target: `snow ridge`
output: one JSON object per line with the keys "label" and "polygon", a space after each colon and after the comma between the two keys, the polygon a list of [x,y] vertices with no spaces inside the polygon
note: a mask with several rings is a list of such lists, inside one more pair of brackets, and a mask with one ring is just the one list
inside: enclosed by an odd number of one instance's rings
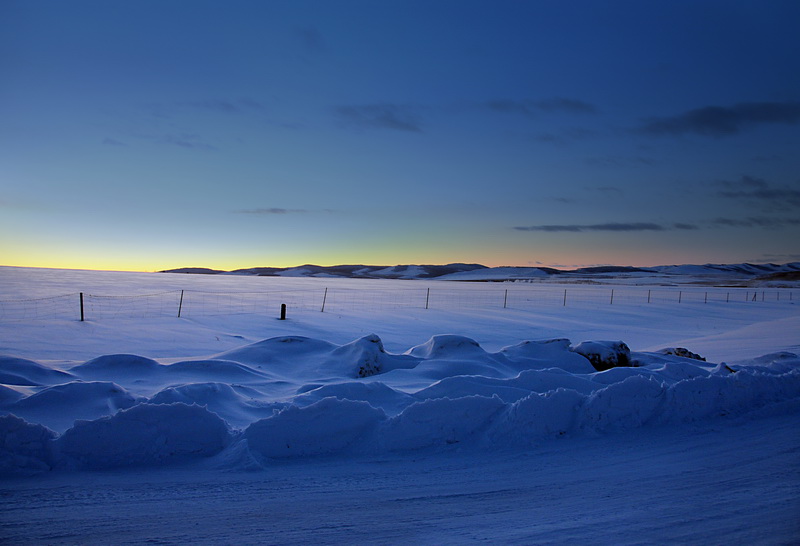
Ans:
{"label": "snow ridge", "polygon": [[800,356],[784,351],[737,364],[707,363],[690,351],[633,352],[621,341],[593,341],[573,345],[566,339],[526,341],[491,354],[469,337],[441,334],[400,354],[387,353],[379,336],[372,334],[343,345],[302,337],[271,338],[207,359],[166,364],[134,355],[106,355],[46,377],[39,363],[6,358],[17,384],[5,386],[0,401],[0,470],[5,476],[52,470],[152,467],[210,460],[219,468],[258,468],[280,459],[466,448],[485,449],[524,447],[562,437],[605,434],[642,427],[670,425],[741,415],[771,405],[800,399]]}

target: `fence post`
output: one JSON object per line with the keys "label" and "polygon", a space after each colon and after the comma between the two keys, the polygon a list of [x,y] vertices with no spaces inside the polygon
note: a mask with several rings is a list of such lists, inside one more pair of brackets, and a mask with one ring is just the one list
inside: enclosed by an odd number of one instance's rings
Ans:
{"label": "fence post", "polygon": [[708,292],[705,292],[704,301],[704,303],[707,303],[707,300]]}
{"label": "fence post", "polygon": [[328,288],[326,286],[324,293],[324,295],[322,305],[321,312],[324,312],[327,295]]}
{"label": "fence post", "polygon": [[180,296],[178,313],[177,317],[179,318],[181,317],[182,305],[184,294],[184,290],[181,290],[181,294]]}
{"label": "fence post", "polygon": [[566,306],[567,294],[567,289],[564,290],[563,306]]}
{"label": "fence post", "polygon": [[726,303],[729,303],[729,298],[730,294],[729,291],[726,295]]}
{"label": "fence post", "polygon": [[84,293],[80,291],[80,318],[81,316],[80,321],[84,321]]}
{"label": "fence post", "polygon": [[425,309],[428,309],[429,307],[429,301],[430,289],[428,286],[426,294],[426,298]]}
{"label": "fence post", "polygon": [[651,291],[649,288],[648,292],[647,303],[649,304],[651,301]]}
{"label": "fence post", "polygon": [[504,300],[503,309],[507,308],[507,301],[508,291],[509,290],[505,289]]}
{"label": "fence post", "polygon": [[287,307],[285,303],[283,303],[282,305],[281,303],[280,320],[285,320],[286,318],[286,307]]}
{"label": "fence post", "polygon": [[611,290],[610,305],[613,305],[614,293],[614,289]]}
{"label": "fence post", "polygon": [[679,297],[678,302],[680,305],[682,298],[682,291],[679,291]]}

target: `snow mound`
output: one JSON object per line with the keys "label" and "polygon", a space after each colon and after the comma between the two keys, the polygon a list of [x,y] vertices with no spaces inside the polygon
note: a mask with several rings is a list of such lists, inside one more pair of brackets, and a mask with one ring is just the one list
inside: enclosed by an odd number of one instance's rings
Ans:
{"label": "snow mound", "polygon": [[20,418],[13,415],[0,416],[0,474],[12,475],[51,469],[52,455],[52,440],[57,436],[54,432],[39,424],[31,424]]}
{"label": "snow mound", "polygon": [[500,353],[510,360],[523,365],[524,369],[543,369],[557,367],[568,372],[581,374],[590,373],[596,370],[582,355],[570,351],[570,340],[561,338],[559,339],[532,341],[524,341],[519,344],[502,348]]}
{"label": "snow mound", "polygon": [[101,356],[74,367],[70,371],[81,378],[99,380],[114,380],[120,377],[138,377],[149,376],[159,371],[162,366],[154,360],[133,354],[113,354]]}
{"label": "snow mound", "polygon": [[391,355],[386,352],[380,338],[374,334],[370,334],[351,343],[332,350],[330,361],[331,365],[327,368],[337,372],[346,377],[358,377],[363,378],[402,368],[413,368],[419,363],[420,359],[407,355]]}
{"label": "snow mound", "polygon": [[335,398],[340,400],[363,401],[368,403],[374,407],[379,407],[391,415],[396,414],[416,401],[416,397],[392,388],[381,382],[349,382],[315,387],[310,390],[300,389],[304,391],[294,398],[292,403],[301,407],[312,404],[326,398]]}
{"label": "snow mound", "polygon": [[548,437],[559,437],[574,429],[574,424],[577,418],[577,414],[585,399],[585,395],[569,389],[560,388],[542,393],[533,393],[509,406],[495,425],[489,436],[493,442],[500,445],[527,445]]}
{"label": "snow mound", "polygon": [[405,411],[389,420],[382,436],[385,448],[391,451],[402,450],[410,450],[428,447],[438,447],[455,444],[466,441],[487,425],[492,417],[506,406],[499,397],[487,397],[475,395],[461,398],[439,398],[416,403],[408,407]]}
{"label": "snow mound", "polygon": [[75,381],[64,384],[48,387],[28,397],[21,399],[6,408],[9,412],[25,419],[42,424],[54,430],[62,432],[71,426],[76,419],[93,419],[112,414],[122,409],[131,407],[139,401],[122,387],[113,382],[92,382]]}
{"label": "snow mound", "polygon": [[434,359],[463,358],[467,357],[480,358],[487,354],[477,342],[469,338],[463,336],[448,334],[450,335],[437,335],[430,338],[426,343],[411,348],[406,354],[425,359]]}
{"label": "snow mound", "polygon": [[73,378],[70,374],[44,366],[36,362],[16,357],[0,355],[0,384],[36,386],[53,384],[65,381]]}
{"label": "snow mound", "polygon": [[301,336],[284,336],[271,338],[216,355],[219,358],[253,364],[266,363],[287,351],[295,355],[323,352],[334,349],[336,345],[325,341]]}
{"label": "snow mound", "polygon": [[[525,341],[490,354],[468,337],[439,334],[399,355],[387,352],[379,336],[370,334],[343,345],[302,337],[272,338],[209,358],[165,364],[134,355],[107,355],[72,368],[76,375],[106,377],[120,381],[81,381],[66,373],[67,381],[52,386],[14,385],[0,389],[0,415],[6,414],[0,422],[0,463],[15,472],[161,465],[193,461],[215,468],[254,469],[270,464],[270,460],[334,455],[471,448],[492,450],[515,446],[529,446],[563,436],[595,436],[648,427],[733,417],[800,400],[800,356],[784,351],[733,363],[708,363],[675,351],[633,352],[622,341],[589,341],[573,346],[568,339]],[[13,361],[10,369],[41,373],[41,364]]]}
{"label": "snow mound", "polygon": [[790,352],[778,352],[767,354],[757,358],[734,362],[732,365],[735,369],[739,367],[747,367],[761,370],[768,373],[772,372],[783,373],[789,372],[800,367],[800,356]]}
{"label": "snow mound", "polygon": [[580,426],[584,430],[592,432],[604,432],[610,430],[626,430],[640,427],[645,425],[655,416],[657,411],[664,401],[668,387],[650,377],[645,377],[641,375],[632,375],[619,382],[610,385],[589,395],[584,402],[582,410],[579,414]]}
{"label": "snow mound", "polygon": [[311,456],[336,453],[344,450],[373,431],[381,421],[386,419],[385,413],[362,401],[341,400],[334,398],[326,398],[306,407],[290,406],[271,417],[253,423],[245,431],[243,437],[248,441],[249,449],[266,458],[281,458]]}
{"label": "snow mound", "polygon": [[168,387],[160,391],[147,401],[152,404],[164,404],[183,403],[189,405],[196,405],[204,407],[217,415],[233,426],[243,428],[255,420],[269,416],[278,405],[262,402],[260,393],[254,389],[240,385],[231,385],[219,382],[189,383],[188,384]]}
{"label": "snow mound", "polygon": [[61,460],[60,464],[69,468],[92,469],[139,466],[157,466],[215,455],[227,446],[231,439],[229,430],[224,421],[204,408],[177,403],[160,405],[140,404],[113,416],[90,421],[79,421],[55,442]]}
{"label": "snow mound", "polygon": [[171,364],[164,367],[164,372],[169,376],[175,378],[194,379],[198,378],[205,379],[214,379],[232,381],[241,381],[263,379],[265,375],[248,366],[234,361],[215,359],[201,360],[182,361]]}
{"label": "snow mound", "polygon": [[0,384],[0,408],[2,408],[9,404],[13,403],[26,396],[15,389]]}

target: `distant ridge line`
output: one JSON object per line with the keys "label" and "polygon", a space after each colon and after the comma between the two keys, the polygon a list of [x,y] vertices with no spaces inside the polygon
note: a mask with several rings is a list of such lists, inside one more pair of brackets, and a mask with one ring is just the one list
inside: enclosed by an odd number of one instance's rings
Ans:
{"label": "distant ridge line", "polygon": [[500,281],[544,278],[556,276],[573,277],[598,277],[612,275],[622,275],[655,274],[671,276],[689,275],[706,276],[724,276],[747,278],[795,274],[800,272],[800,261],[783,264],[734,264],[672,265],[648,267],[618,266],[597,266],[563,270],[546,267],[523,267],[519,266],[489,267],[479,264],[454,263],[443,265],[407,265],[381,266],[354,264],[347,265],[321,266],[310,264],[292,267],[256,267],[227,271],[201,267],[188,267],[159,271],[163,273],[297,277],[325,277],[383,279],[425,279],[479,281]]}

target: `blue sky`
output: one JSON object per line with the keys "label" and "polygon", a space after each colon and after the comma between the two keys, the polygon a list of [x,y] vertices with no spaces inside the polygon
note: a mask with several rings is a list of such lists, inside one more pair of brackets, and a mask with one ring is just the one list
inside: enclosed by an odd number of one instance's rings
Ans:
{"label": "blue sky", "polygon": [[200,266],[228,269],[258,266],[475,262],[490,265],[578,266],[800,260],[800,119],[800,3],[792,1],[528,1],[338,1],[138,1],[134,2],[3,0],[0,5],[0,259],[3,265],[139,270]]}

